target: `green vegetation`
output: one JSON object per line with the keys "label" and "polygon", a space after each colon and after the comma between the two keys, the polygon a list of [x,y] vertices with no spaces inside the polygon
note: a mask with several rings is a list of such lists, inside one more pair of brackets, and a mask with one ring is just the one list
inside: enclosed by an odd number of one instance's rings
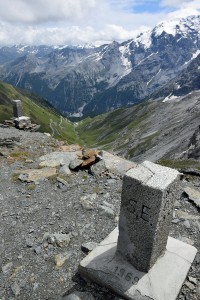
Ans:
{"label": "green vegetation", "polygon": [[200,170],[200,161],[194,160],[176,160],[164,159],[160,159],[162,160],[158,160],[157,163],[164,166],[177,169],[188,168],[193,168],[199,170]]}
{"label": "green vegetation", "polygon": [[24,151],[20,151],[22,150],[18,151],[11,151],[10,153],[10,157],[17,159],[22,159],[23,160],[27,158],[28,157],[28,153]]}
{"label": "green vegetation", "polygon": [[31,191],[35,189],[36,187],[35,183],[31,183],[27,185],[26,188],[27,191]]}
{"label": "green vegetation", "polygon": [[0,82],[0,122],[1,122],[12,117],[12,99],[20,99],[22,102],[24,114],[25,115],[30,117],[32,122],[40,125],[40,132],[48,132],[57,139],[64,140],[69,144],[74,143],[78,143],[83,146],[109,150],[113,149],[117,151],[119,150],[129,149],[128,157],[131,157],[141,151],[150,142],[152,137],[149,137],[144,140],[135,148],[130,149],[129,142],[131,142],[135,133],[139,130],[144,133],[144,129],[146,128],[149,114],[150,114],[148,103],[145,103],[126,108],[117,109],[112,112],[97,116],[93,118],[89,117],[77,123],[73,123],[56,113],[50,105],[48,105],[46,101],[28,92],[17,89],[6,83]]}
{"label": "green vegetation", "polygon": [[[149,114],[146,110],[147,105],[136,105],[130,108],[118,109],[112,112],[101,115],[94,118],[87,118],[79,123],[76,129],[79,135],[85,144],[91,147],[98,147],[107,150],[115,148],[115,142],[120,139],[120,146],[118,146],[123,148],[123,144],[126,144],[125,140],[130,137],[135,129],[140,127],[146,120]],[[143,124],[143,128],[145,127]]]}
{"label": "green vegetation", "polygon": [[22,100],[23,110],[25,115],[30,117],[32,122],[40,125],[40,132],[47,132],[51,134],[55,137],[61,140],[65,140],[69,143],[77,143],[78,139],[75,132],[73,124],[68,120],[60,116],[49,106],[47,104],[44,100],[26,92],[17,89],[6,83],[0,82],[0,122],[2,122],[6,119],[10,119],[13,115],[12,100],[17,99]]}
{"label": "green vegetation", "polygon": [[138,155],[143,153],[148,149],[151,147],[153,139],[157,136],[157,133],[153,133],[155,134],[150,135],[147,137],[141,140],[135,147],[130,149],[128,152],[128,158],[131,158]]}

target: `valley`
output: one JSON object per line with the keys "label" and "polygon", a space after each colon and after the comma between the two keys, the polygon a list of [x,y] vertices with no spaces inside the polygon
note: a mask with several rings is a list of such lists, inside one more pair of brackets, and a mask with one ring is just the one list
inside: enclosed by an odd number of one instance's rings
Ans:
{"label": "valley", "polygon": [[[178,95],[194,90],[199,89],[199,80],[193,81],[193,85],[189,88],[182,89],[179,81],[181,76],[183,84],[185,76],[189,82],[193,73],[199,76],[200,35],[200,15],[183,18],[175,18],[169,22],[165,21],[160,23],[151,30],[142,32],[136,37],[123,43],[115,42],[96,47],[60,46],[26,46],[20,45],[0,48],[0,79],[20,88],[28,90],[47,100],[58,112],[69,118],[78,119],[98,115],[122,107],[141,102],[150,97],[156,98],[169,96],[172,92],[170,88]],[[193,66],[192,72],[188,72],[189,65]]]}
{"label": "valley", "polygon": [[[109,151],[114,154],[136,162],[141,162],[147,159],[156,162],[160,162],[170,160],[188,160],[188,152],[193,134],[199,128],[200,104],[200,91],[195,91],[183,96],[178,96],[174,99],[154,100],[147,100],[141,103],[126,108],[122,108],[92,118],[88,117],[78,122],[73,122],[60,115],[42,99],[38,98],[34,95],[15,88],[2,82],[0,86],[0,118],[1,122],[12,117],[12,99],[21,99],[25,115],[29,116],[33,122],[40,125],[40,131],[49,133],[54,137],[64,141],[68,144],[77,143],[85,147],[96,148]],[[194,149],[197,153],[194,159],[199,156],[199,146],[198,142]],[[191,160],[193,155],[190,155]]]}

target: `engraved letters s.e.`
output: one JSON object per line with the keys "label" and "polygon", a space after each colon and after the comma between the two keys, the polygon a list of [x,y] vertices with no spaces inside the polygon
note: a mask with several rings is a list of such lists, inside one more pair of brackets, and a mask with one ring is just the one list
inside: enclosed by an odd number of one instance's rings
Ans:
{"label": "engraved letters s.e.", "polygon": [[132,213],[135,213],[136,209],[137,201],[132,199],[129,200],[130,208]]}
{"label": "engraved letters s.e.", "polygon": [[150,210],[150,208],[144,205],[142,207],[141,217],[143,220],[148,222],[149,221],[149,217],[148,210]]}

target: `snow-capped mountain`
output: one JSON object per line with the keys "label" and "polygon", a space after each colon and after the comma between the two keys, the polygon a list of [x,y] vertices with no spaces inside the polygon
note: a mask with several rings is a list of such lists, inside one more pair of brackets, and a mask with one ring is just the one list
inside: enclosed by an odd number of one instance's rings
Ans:
{"label": "snow-capped mountain", "polygon": [[42,46],[36,47],[26,46],[4,47],[0,49],[0,79],[8,82],[19,87],[29,89],[50,101],[51,104],[61,112],[69,116],[77,116],[97,114],[140,101],[148,97],[153,93],[158,91],[172,80],[184,72],[200,52],[200,16],[192,16],[182,19],[175,19],[158,24],[153,30],[144,32],[133,39],[122,43],[115,42],[97,47],[91,45],[77,46],[60,46],[56,47]]}

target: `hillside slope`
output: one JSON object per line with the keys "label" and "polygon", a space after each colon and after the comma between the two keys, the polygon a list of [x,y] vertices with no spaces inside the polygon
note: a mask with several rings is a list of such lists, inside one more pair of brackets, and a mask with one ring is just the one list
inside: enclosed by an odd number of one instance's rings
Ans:
{"label": "hillside slope", "polygon": [[162,158],[176,158],[180,157],[182,152],[187,150],[189,142],[194,132],[198,127],[200,123],[200,91],[195,91],[183,97],[179,97],[170,101],[148,101],[128,108],[115,110],[113,112],[98,116],[92,119],[88,118],[80,122],[76,129],[83,140],[93,147],[100,147],[114,152],[114,153],[132,160],[140,162],[146,159],[156,161]]}
{"label": "hillside slope", "polygon": [[2,122],[6,119],[10,119],[13,115],[12,108],[12,100],[16,99],[20,99],[22,102],[24,114],[25,115],[30,117],[32,122],[40,125],[40,131],[45,132],[49,132],[51,135],[63,140],[65,140],[69,143],[77,142],[77,139],[73,124],[68,120],[59,115],[49,106],[45,100],[27,92],[22,90],[17,89],[10,85],[0,81],[0,122]]}
{"label": "hillside slope", "polygon": [[190,93],[185,96],[178,96],[157,101],[146,101],[140,104],[121,109],[92,118],[87,118],[77,123],[73,123],[55,113],[50,106],[48,108],[45,101],[24,91],[18,90],[7,84],[0,82],[0,123],[12,116],[12,99],[21,99],[25,115],[30,116],[33,123],[41,124],[40,132],[49,132],[53,136],[70,143],[78,143],[86,147],[100,148],[106,150],[112,151],[113,153],[134,161],[140,162],[146,159],[153,161],[182,158],[183,152],[188,150],[190,141],[195,131],[200,126],[200,91],[195,91]]}

